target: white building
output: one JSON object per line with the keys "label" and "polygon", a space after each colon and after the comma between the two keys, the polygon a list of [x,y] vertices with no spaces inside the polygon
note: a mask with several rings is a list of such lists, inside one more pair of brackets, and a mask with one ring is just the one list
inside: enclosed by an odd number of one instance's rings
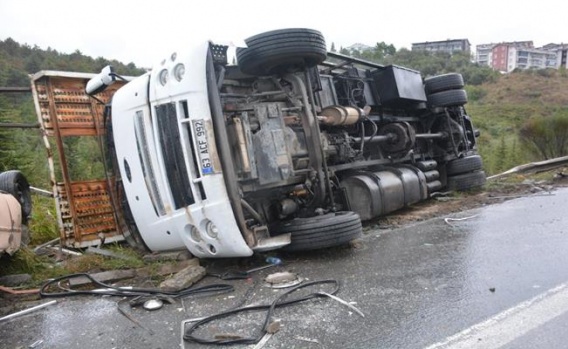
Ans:
{"label": "white building", "polygon": [[510,72],[516,69],[542,69],[551,68],[556,69],[558,68],[557,61],[557,52],[549,50],[539,49],[533,49],[509,47],[508,59],[508,63],[506,72]]}
{"label": "white building", "polygon": [[492,51],[493,47],[497,44],[491,43],[489,44],[484,44],[478,45],[476,46],[475,61],[476,62],[481,65],[485,65],[489,66],[492,61]]}
{"label": "white building", "polygon": [[568,44],[556,44],[552,43],[544,46],[542,48],[556,53],[556,68],[565,67],[563,68],[568,68]]}
{"label": "white building", "polygon": [[475,61],[480,64],[489,66],[498,71],[506,73],[518,69],[541,69],[552,68],[557,69],[562,66],[567,68],[568,49],[568,45],[560,44],[549,44],[539,48],[534,48],[533,41],[519,41],[513,42],[495,43],[476,45]]}
{"label": "white building", "polygon": [[468,39],[449,39],[441,41],[426,42],[412,43],[411,51],[421,51],[442,52],[446,52],[452,54],[457,51],[470,52],[471,45]]}

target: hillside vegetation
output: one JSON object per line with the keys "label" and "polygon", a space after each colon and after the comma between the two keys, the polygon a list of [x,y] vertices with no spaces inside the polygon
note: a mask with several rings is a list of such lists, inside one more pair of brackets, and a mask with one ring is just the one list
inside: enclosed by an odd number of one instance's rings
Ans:
{"label": "hillside vegetation", "polygon": [[485,83],[479,86],[466,86],[470,100],[466,107],[475,124],[481,131],[479,142],[480,153],[484,157],[487,173],[495,173],[523,163],[561,156],[568,155],[568,92],[568,77],[565,70],[535,70],[531,71],[521,71],[501,76],[494,81]]}
{"label": "hillside vegetation", "polygon": [[[30,75],[42,70],[74,71],[78,72],[97,73],[106,65],[111,64],[120,75],[141,75],[145,71],[137,67],[132,63],[124,64],[115,60],[111,60],[101,57],[95,59],[84,55],[78,50],[70,54],[61,53],[51,48],[44,50],[38,47],[19,43],[10,38],[0,42],[0,86],[21,87],[30,87]],[[50,188],[46,157],[46,152],[37,129],[12,129],[0,128],[0,172],[11,169],[18,169],[22,171],[34,187]],[[37,118],[31,94],[11,94],[0,94],[0,123],[37,123]],[[95,155],[91,154],[80,154],[86,165]]]}

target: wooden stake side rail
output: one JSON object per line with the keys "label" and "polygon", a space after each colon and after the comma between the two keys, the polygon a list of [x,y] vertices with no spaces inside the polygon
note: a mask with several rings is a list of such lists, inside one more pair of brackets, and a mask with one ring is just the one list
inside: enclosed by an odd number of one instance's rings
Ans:
{"label": "wooden stake side rail", "polygon": [[[97,141],[105,138],[104,115],[104,105],[95,101],[85,93],[85,87],[92,74],[57,72],[39,72],[32,77],[32,91],[40,125],[44,135],[44,144],[47,149],[54,195],[56,203],[61,240],[64,245],[70,247],[85,247],[98,245],[102,238],[106,243],[125,239],[117,222],[117,213],[111,195],[117,194],[110,191],[114,189],[114,178],[90,178],[78,181],[70,177],[69,163],[65,160],[73,156],[64,145],[64,137],[97,137]],[[96,97],[106,104],[116,90],[125,84],[118,80],[113,86]],[[59,160],[60,171],[56,172],[53,165],[53,152],[50,144],[55,144]]]}

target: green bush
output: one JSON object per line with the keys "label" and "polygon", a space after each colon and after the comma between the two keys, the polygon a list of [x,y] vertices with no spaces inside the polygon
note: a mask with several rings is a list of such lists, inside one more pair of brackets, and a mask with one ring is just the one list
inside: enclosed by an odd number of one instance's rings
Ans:
{"label": "green bush", "polygon": [[466,89],[469,101],[476,102],[480,101],[481,100],[486,96],[487,92],[483,87],[478,86],[466,85],[465,89]]}
{"label": "green bush", "polygon": [[519,135],[523,145],[538,159],[549,159],[568,155],[568,109],[557,111],[553,114],[547,117],[533,117],[525,121],[525,122],[520,130]]}

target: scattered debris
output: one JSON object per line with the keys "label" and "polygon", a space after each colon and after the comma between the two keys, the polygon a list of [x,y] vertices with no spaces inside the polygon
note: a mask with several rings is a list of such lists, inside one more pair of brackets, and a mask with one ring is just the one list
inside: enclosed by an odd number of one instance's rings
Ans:
{"label": "scattered debris", "polygon": [[474,215],[472,216],[460,218],[444,218],[445,223],[453,227],[453,225],[449,222],[458,221],[463,221],[475,218],[479,215]]}
{"label": "scattered debris", "polygon": [[238,340],[243,338],[241,335],[232,333],[219,333],[214,335],[214,338],[221,341],[230,340]]}
{"label": "scattered debris", "polygon": [[[136,277],[143,277],[167,275],[176,273],[190,266],[198,266],[199,262],[198,259],[189,259],[191,260],[182,261],[175,264],[166,264],[157,269],[146,267],[135,269],[119,270],[107,271],[98,273],[90,274],[93,279],[100,282],[111,282]],[[78,286],[91,283],[91,279],[84,277],[78,277],[69,280],[69,284],[72,286]]]}
{"label": "scattered debris", "polygon": [[431,198],[438,198],[445,197],[449,199],[448,196],[449,196],[453,193],[451,191],[448,191],[444,192],[435,192],[431,194],[430,195]]}
{"label": "scattered debris", "polygon": [[[184,341],[186,341],[203,344],[221,344],[225,345],[234,344],[259,344],[260,341],[266,342],[272,334],[270,332],[277,331],[280,327],[272,319],[273,313],[275,308],[287,306],[319,297],[326,295],[333,295],[339,291],[339,282],[336,280],[322,280],[308,282],[297,286],[281,294],[269,304],[253,305],[232,309],[206,317],[192,324],[189,328],[185,329],[185,325],[190,321],[186,320],[182,322],[183,340],[180,347],[184,347]],[[193,334],[198,328],[202,328],[205,324],[240,313],[263,310],[267,311],[265,319],[263,323],[261,333],[255,337],[242,337],[234,340],[198,337]],[[304,288],[323,285],[324,284],[334,286],[330,293],[320,292],[314,292],[291,300],[288,296],[292,293]],[[349,307],[354,307],[350,303]]]}
{"label": "scattered debris", "polygon": [[14,289],[8,287],[0,286],[0,290],[9,294],[16,295],[34,294],[39,293],[39,289],[18,290],[14,290]]}
{"label": "scattered debris", "polygon": [[531,196],[529,197],[544,196],[555,196],[556,194],[549,192],[547,193],[539,193],[537,194],[533,193],[529,193],[514,195],[506,195],[498,196],[488,195],[487,198],[490,199],[512,199]]}
{"label": "scattered debris", "polygon": [[98,254],[109,257],[117,258],[125,260],[129,260],[133,258],[130,257],[119,253],[96,247],[90,246],[84,251],[88,254]]}
{"label": "scattered debris", "polygon": [[351,241],[350,240],[349,244],[351,248],[358,250],[364,249],[365,247],[365,246],[364,242],[360,239],[355,239]]}
{"label": "scattered debris", "polygon": [[47,197],[54,198],[53,193],[54,192],[43,189],[31,186],[29,188],[32,193],[33,191],[33,193]]}
{"label": "scattered debris", "polygon": [[58,247],[53,246],[49,248],[63,254],[71,255],[76,256],[82,256],[83,254],[79,252],[67,249],[60,246]]}
{"label": "scattered debris", "polygon": [[169,252],[155,253],[147,254],[143,256],[143,261],[146,262],[169,261],[179,261],[193,259],[193,255],[187,250],[183,251]]}
{"label": "scattered debris", "polygon": [[8,275],[0,277],[0,285],[8,286],[9,287],[13,287],[18,286],[27,282],[31,280],[31,275],[27,274],[16,274],[12,275]]}
{"label": "scattered debris", "polygon": [[[164,301],[170,304],[175,304],[175,299],[168,295],[162,294],[154,294],[150,295],[141,295],[130,300],[129,305],[133,308],[141,305],[144,307],[149,301],[158,301],[164,304]],[[148,305],[150,307],[157,305],[150,302]],[[146,310],[151,310],[150,308]]]}
{"label": "scattered debris", "polygon": [[271,337],[280,330],[281,325],[281,321],[280,319],[276,319],[266,326],[265,330],[266,332],[259,342],[252,348],[254,349],[259,349],[263,348]]}
{"label": "scattered debris", "polygon": [[346,306],[354,311],[362,317],[366,317],[365,316],[362,311],[361,311],[353,305],[351,303],[347,302],[336,296],[325,292],[317,292],[317,294],[325,296],[330,298]]}
{"label": "scattered debris", "polygon": [[303,282],[303,279],[299,277],[296,273],[289,272],[279,272],[268,275],[265,279],[265,286],[272,288],[285,288],[295,286]]}
{"label": "scattered debris", "polygon": [[163,307],[163,301],[159,299],[150,299],[143,303],[143,308],[147,310],[152,311],[160,309]]}
{"label": "scattered debris", "polygon": [[300,336],[296,336],[295,339],[302,341],[307,342],[318,344],[322,344],[316,339],[312,339]]}
{"label": "scattered debris", "polygon": [[192,265],[185,268],[178,272],[172,277],[162,282],[159,287],[163,290],[168,291],[175,291],[185,289],[189,287],[197,282],[203,278],[206,274],[206,269],[198,265]]}
{"label": "scattered debris", "polygon": [[253,348],[254,349],[259,349],[263,348],[268,341],[273,335],[273,333],[266,332],[264,336],[261,339]]}
{"label": "scattered debris", "polygon": [[274,334],[278,332],[280,330],[281,326],[281,320],[279,319],[275,319],[267,325],[265,329],[267,333]]}
{"label": "scattered debris", "polygon": [[115,304],[117,305],[117,310],[124,316],[132,322],[141,328],[147,331],[150,335],[154,335],[154,331],[151,329],[145,326],[130,314],[121,307],[121,304],[128,300],[124,299],[119,301]]}
{"label": "scattered debris", "polygon": [[49,247],[53,245],[57,244],[60,242],[60,238],[57,238],[37,246],[33,249],[33,252],[37,254],[38,252],[44,248]]}
{"label": "scattered debris", "polygon": [[32,349],[37,347],[41,345],[45,341],[41,340],[38,340],[28,346],[30,347],[28,348]]}
{"label": "scattered debris", "polygon": [[58,302],[55,300],[53,300],[27,309],[14,313],[13,313],[0,318],[0,322],[15,318],[35,311],[54,304]]}
{"label": "scattered debris", "polygon": [[226,272],[222,273],[207,273],[211,276],[217,277],[224,280],[230,280],[245,279],[249,278],[252,273],[272,267],[282,265],[281,259],[274,257],[267,257],[266,262],[270,264],[263,266],[254,268],[244,271],[238,271],[230,270]]}
{"label": "scattered debris", "polygon": [[[40,295],[43,297],[64,297],[78,295],[101,295],[122,296],[135,297],[152,295],[175,298],[181,298],[197,294],[220,294],[234,291],[234,286],[226,284],[213,284],[192,288],[187,288],[170,292],[171,291],[162,290],[154,288],[135,288],[131,286],[116,286],[103,283],[94,279],[90,274],[78,273],[63,276],[48,280],[40,289]],[[90,279],[91,283],[99,287],[98,289],[74,288],[69,286],[71,280],[77,278],[86,278]]]}
{"label": "scattered debris", "polygon": [[[126,270],[114,270],[108,271],[92,274],[90,274],[92,278],[98,281],[103,282],[113,282],[126,279],[132,278],[136,276],[136,269],[128,269]],[[69,284],[72,286],[76,286],[91,283],[89,279],[85,277],[77,278],[69,280]]]}
{"label": "scattered debris", "polygon": [[246,271],[245,273],[248,274],[262,270],[279,265],[282,265],[282,260],[276,257],[267,257],[266,260],[267,264],[268,262],[269,264],[264,266],[253,268],[251,269]]}
{"label": "scattered debris", "polygon": [[434,200],[441,202],[446,202],[454,200],[456,200],[456,198],[445,196],[438,196],[433,198],[436,199]]}

